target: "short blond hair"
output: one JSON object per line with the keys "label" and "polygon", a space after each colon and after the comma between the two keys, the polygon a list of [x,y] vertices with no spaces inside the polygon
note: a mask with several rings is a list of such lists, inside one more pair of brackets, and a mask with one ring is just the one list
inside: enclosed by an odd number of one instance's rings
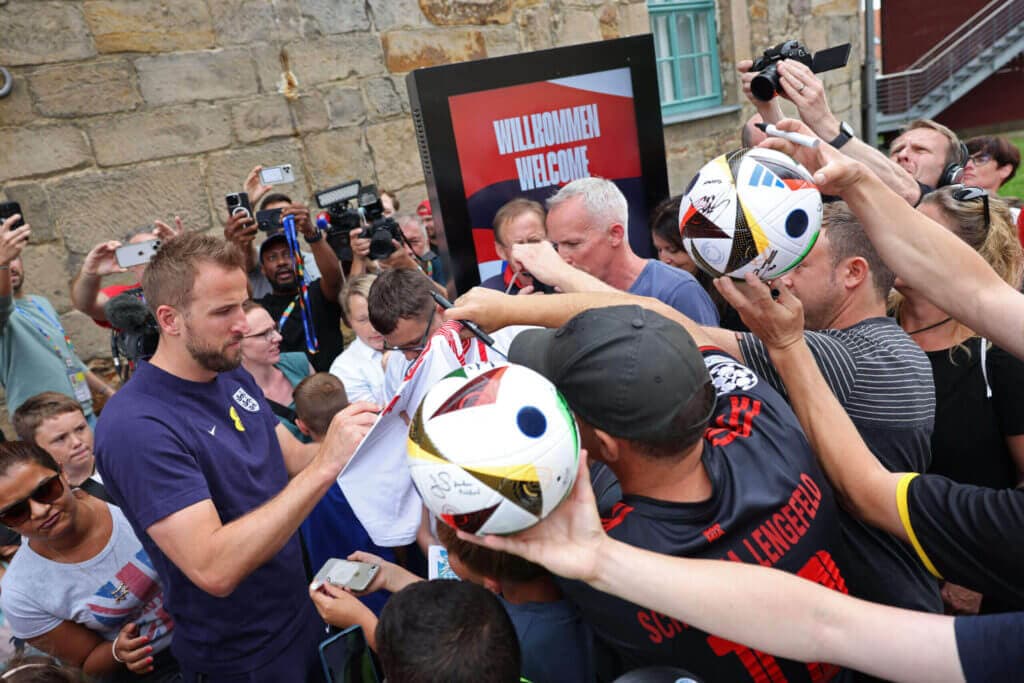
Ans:
{"label": "short blond hair", "polygon": [[966,162],[962,153],[961,142],[956,133],[946,126],[930,119],[919,119],[911,122],[902,132],[907,132],[917,129],[929,129],[938,132],[946,138],[948,143],[948,147],[945,162],[946,165],[957,163],[962,164]]}
{"label": "short blond hair", "polygon": [[155,315],[159,306],[167,305],[182,311],[186,310],[192,302],[192,295],[199,265],[203,263],[212,263],[227,269],[238,269],[244,271],[245,257],[235,245],[217,237],[197,232],[187,232],[165,243],[148,264],[142,278],[142,287],[147,305]]}

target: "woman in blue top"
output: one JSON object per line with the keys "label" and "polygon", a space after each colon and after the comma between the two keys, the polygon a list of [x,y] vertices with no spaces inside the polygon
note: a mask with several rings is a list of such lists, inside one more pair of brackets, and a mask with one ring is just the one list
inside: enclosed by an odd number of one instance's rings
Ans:
{"label": "woman in blue top", "polygon": [[280,352],[281,335],[275,322],[264,308],[252,300],[243,303],[250,331],[243,339],[241,345],[243,367],[251,374],[263,392],[281,423],[298,439],[304,442],[310,441],[298,429],[295,423],[295,408],[293,398],[293,388],[313,371],[304,352]]}

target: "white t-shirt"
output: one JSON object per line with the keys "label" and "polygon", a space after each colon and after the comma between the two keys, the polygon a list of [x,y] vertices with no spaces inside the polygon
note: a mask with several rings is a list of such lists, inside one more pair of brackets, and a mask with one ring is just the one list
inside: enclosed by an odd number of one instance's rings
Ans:
{"label": "white t-shirt", "polygon": [[386,402],[385,391],[385,376],[382,364],[382,352],[371,347],[363,342],[357,337],[333,362],[329,370],[331,374],[337,377],[343,382],[349,401],[366,400],[382,405]]}
{"label": "white t-shirt", "polygon": [[91,559],[77,563],[62,563],[42,557],[24,539],[0,584],[0,603],[15,636],[27,640],[48,633],[66,620],[80,624],[112,642],[125,624],[134,621],[138,626],[139,635],[149,635],[154,652],[161,651],[170,645],[174,624],[164,607],[163,590],[156,572],[122,512],[116,506],[107,504],[113,523],[111,538],[103,549]]}

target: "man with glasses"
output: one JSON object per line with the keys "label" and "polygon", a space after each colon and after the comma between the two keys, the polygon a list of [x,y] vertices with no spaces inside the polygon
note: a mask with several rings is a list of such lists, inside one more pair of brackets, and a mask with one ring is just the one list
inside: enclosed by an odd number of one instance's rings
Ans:
{"label": "man with glasses", "polygon": [[[705,290],[688,272],[667,265],[655,259],[644,259],[633,252],[628,235],[629,211],[626,198],[613,182],[602,178],[583,178],[567,184],[548,200],[547,232],[559,255],[567,263],[599,280],[612,288],[640,296],[649,296],[659,300],[699,323],[718,326],[719,322],[717,310]],[[572,274],[545,268],[543,272],[536,269],[537,263],[524,260],[524,265],[544,281],[565,291],[579,291]],[[515,250],[517,258],[521,251]]]}
{"label": "man with glasses", "polygon": [[[1007,138],[998,136],[979,136],[966,141],[969,157],[964,169],[963,180],[965,184],[982,188],[993,194],[1014,177],[1020,164],[1020,152]],[[1018,231],[1018,237],[1024,245],[1024,213],[1018,207],[1011,207],[1010,212]]]}

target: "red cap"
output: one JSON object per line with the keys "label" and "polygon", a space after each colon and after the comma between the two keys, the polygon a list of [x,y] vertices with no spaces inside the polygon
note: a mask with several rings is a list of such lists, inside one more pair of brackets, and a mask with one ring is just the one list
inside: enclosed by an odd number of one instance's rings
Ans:
{"label": "red cap", "polygon": [[416,212],[420,217],[432,216],[432,212],[429,200],[423,200],[418,206]]}

